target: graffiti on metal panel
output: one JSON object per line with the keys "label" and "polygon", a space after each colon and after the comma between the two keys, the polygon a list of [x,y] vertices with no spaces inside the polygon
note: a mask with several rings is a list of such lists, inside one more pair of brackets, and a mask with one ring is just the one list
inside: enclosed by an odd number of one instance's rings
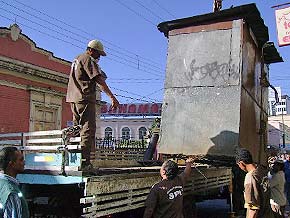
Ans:
{"label": "graffiti on metal panel", "polygon": [[231,62],[218,64],[218,62],[216,61],[211,63],[207,63],[204,65],[200,66],[196,66],[196,61],[197,60],[193,59],[190,65],[190,71],[186,72],[186,77],[190,80],[201,80],[210,78],[214,81],[222,79],[225,83],[231,80],[235,80],[239,78],[238,68],[235,64],[231,64]]}

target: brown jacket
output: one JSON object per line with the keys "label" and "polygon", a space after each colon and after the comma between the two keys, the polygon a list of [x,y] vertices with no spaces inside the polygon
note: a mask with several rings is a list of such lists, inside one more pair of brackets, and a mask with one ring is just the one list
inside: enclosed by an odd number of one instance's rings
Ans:
{"label": "brown jacket", "polygon": [[72,64],[71,69],[67,91],[66,101],[76,103],[84,102],[88,102],[95,103],[96,101],[96,84],[99,77],[97,76],[102,75],[101,71],[98,65],[92,57],[89,54],[85,53],[76,57]]}

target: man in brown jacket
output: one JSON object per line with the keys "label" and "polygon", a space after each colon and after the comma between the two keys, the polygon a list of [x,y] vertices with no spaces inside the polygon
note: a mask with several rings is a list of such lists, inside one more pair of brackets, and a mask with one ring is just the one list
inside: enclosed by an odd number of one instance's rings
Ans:
{"label": "man in brown jacket", "polygon": [[241,170],[247,172],[244,183],[244,190],[245,208],[247,209],[247,213],[246,218],[273,218],[273,216],[270,204],[270,185],[267,174],[268,172],[266,168],[260,165],[254,163],[251,154],[248,150],[244,149],[239,149],[236,155],[236,162]]}
{"label": "man in brown jacket", "polygon": [[74,125],[81,125],[82,127],[80,134],[81,138],[82,152],[82,158],[86,160],[81,166],[91,168],[90,161],[90,152],[95,150],[95,142],[96,120],[96,85],[98,84],[102,91],[104,91],[111,99],[111,106],[113,109],[118,107],[119,103],[108,87],[105,81],[106,77],[100,68],[97,62],[101,56],[106,56],[102,43],[97,40],[93,40],[88,43],[86,52],[77,56],[72,63],[67,92],[66,101],[70,103],[73,116]]}

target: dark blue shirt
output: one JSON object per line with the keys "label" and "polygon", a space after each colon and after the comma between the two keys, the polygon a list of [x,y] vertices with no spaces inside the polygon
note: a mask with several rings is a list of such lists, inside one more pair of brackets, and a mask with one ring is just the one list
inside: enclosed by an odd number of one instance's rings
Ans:
{"label": "dark blue shirt", "polygon": [[287,160],[284,164],[284,169],[286,182],[289,182],[290,184],[290,162],[288,161]]}

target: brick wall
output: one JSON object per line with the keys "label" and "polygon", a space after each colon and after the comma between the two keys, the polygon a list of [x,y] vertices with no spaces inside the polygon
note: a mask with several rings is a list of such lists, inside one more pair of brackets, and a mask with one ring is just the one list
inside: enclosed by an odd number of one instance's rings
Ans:
{"label": "brick wall", "polygon": [[66,102],[65,103],[65,98],[63,99],[62,108],[62,126],[61,124],[62,128],[63,128],[67,126],[67,121],[72,121],[72,113],[70,108],[70,104]]}
{"label": "brick wall", "polygon": [[[22,72],[13,72],[13,74],[7,71],[0,72],[0,81],[7,83],[4,85],[0,85],[0,133],[7,132],[25,132],[29,131],[30,119],[31,110],[33,117],[33,112],[30,106],[30,91],[24,89],[27,85],[36,88],[46,89],[63,93],[65,95],[67,87],[62,83],[41,79],[37,82],[37,77],[32,77],[31,75],[27,75]],[[70,74],[70,62],[60,58],[54,57],[52,53],[36,46],[36,44],[28,37],[22,34],[19,35],[15,38],[13,38],[10,29],[6,28],[0,27],[0,56],[4,58],[8,58],[38,66],[44,69],[48,69],[65,74]],[[69,104],[65,102],[65,96],[62,100],[61,123],[61,128],[66,127],[68,121],[72,121],[72,115]],[[6,86],[6,84],[10,82],[15,85],[19,84],[21,88]]]}
{"label": "brick wall", "polygon": [[0,108],[0,133],[15,132],[25,132],[29,131],[29,118],[30,108],[29,110],[30,104],[30,96],[28,91],[14,88],[5,86],[0,86],[0,103],[1,101]]}

